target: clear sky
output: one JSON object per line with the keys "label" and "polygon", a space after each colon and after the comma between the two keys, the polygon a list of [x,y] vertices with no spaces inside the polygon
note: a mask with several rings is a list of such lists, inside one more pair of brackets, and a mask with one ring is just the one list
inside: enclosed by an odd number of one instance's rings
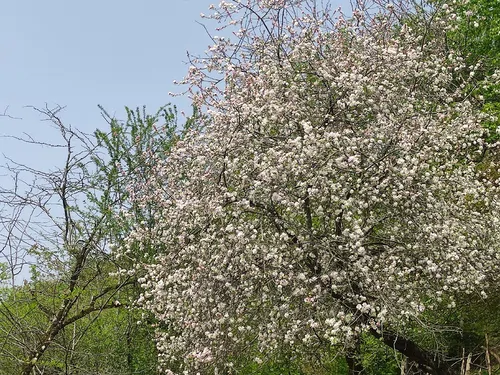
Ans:
{"label": "clear sky", "polygon": [[[199,15],[215,0],[100,0],[71,1],[63,0],[17,0],[3,2],[0,14],[0,112],[8,108],[8,113],[13,116],[22,117],[23,121],[13,121],[0,116],[0,134],[16,132],[21,126],[34,133],[44,125],[39,123],[33,113],[23,107],[27,105],[42,106],[46,103],[67,106],[62,118],[78,128],[90,131],[104,125],[96,105],[101,104],[120,119],[125,105],[132,107],[146,105],[154,112],[161,105],[171,102],[185,108],[189,108],[189,100],[169,97],[168,92],[182,90],[171,82],[183,77],[186,71],[186,51],[201,53],[208,48],[210,41],[204,30],[196,21],[201,21]],[[2,142],[0,146],[9,147]]]}

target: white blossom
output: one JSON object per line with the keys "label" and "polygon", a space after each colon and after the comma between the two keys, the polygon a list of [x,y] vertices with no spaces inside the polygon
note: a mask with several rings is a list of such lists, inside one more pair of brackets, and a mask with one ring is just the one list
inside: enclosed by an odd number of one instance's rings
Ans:
{"label": "white blossom", "polygon": [[[327,29],[323,18],[295,18],[278,46],[270,40],[251,39],[239,53],[240,60],[227,63],[228,43],[212,50],[211,68],[225,72],[225,88],[205,87],[199,68],[193,66],[185,82],[202,89],[194,94],[195,100],[211,108],[203,131],[192,130],[143,186],[135,186],[137,204],[154,202],[158,210],[153,230],[136,227],[129,244],[152,242],[158,253],[154,263],[144,264],[146,275],[140,282],[145,291],[139,302],[170,329],[157,331],[161,364],[165,366],[183,359],[185,371],[199,371],[207,366],[234,371],[227,359],[247,350],[256,363],[284,345],[306,353],[326,342],[349,346],[361,332],[387,327],[400,327],[445,297],[459,292],[484,294],[492,275],[498,274],[498,181],[490,177],[498,174],[498,167],[492,164],[477,169],[477,155],[492,147],[484,142],[483,115],[455,84],[455,72],[464,70],[460,57],[423,40],[407,26],[401,35],[387,36],[383,29],[374,28],[369,32],[345,28],[346,20],[341,17]],[[258,10],[272,17],[272,10],[288,1],[256,1]],[[221,2],[221,8],[235,16],[241,8],[238,2]]]}

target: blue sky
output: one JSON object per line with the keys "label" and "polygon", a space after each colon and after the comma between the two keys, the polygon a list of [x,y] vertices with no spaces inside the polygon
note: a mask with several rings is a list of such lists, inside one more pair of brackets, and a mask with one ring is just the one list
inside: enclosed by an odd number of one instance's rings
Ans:
{"label": "blue sky", "polygon": [[[2,113],[8,105],[8,113],[13,116],[22,117],[24,121],[13,121],[0,116],[0,133],[5,134],[17,133],[21,127],[35,135],[45,127],[34,113],[23,107],[27,105],[42,106],[46,103],[67,106],[62,116],[65,121],[83,130],[90,131],[104,125],[96,105],[101,104],[120,119],[125,105],[132,107],[146,105],[153,111],[165,103],[172,102],[189,109],[189,100],[169,97],[168,92],[182,90],[171,82],[183,77],[186,71],[186,51],[203,54],[210,42],[204,30],[196,21],[201,21],[199,14],[206,11],[213,0],[104,0],[69,1],[65,0],[17,0],[4,2],[0,16],[0,109]],[[10,148],[2,142],[0,146]]]}

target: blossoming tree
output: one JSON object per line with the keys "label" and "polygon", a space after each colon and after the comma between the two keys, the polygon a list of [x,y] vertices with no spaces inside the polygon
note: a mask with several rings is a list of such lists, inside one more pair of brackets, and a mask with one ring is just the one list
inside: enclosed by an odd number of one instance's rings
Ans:
{"label": "blossoming tree", "polygon": [[[159,251],[154,263],[145,265],[148,275],[141,281],[145,290],[139,302],[156,315],[162,329],[158,331],[158,347],[164,370],[190,373],[238,372],[234,359],[242,354],[260,364],[281,350],[320,360],[323,352],[345,353],[353,373],[357,368],[350,355],[362,334],[371,334],[396,349],[435,375],[452,371],[449,364],[430,355],[403,334],[405,325],[420,320],[423,312],[445,304],[453,306],[456,293],[485,293],[488,283],[494,282],[499,263],[498,190],[497,167],[483,161],[496,145],[486,144],[483,117],[474,98],[467,94],[471,75],[456,74],[467,69],[460,56],[445,48],[439,37],[431,39],[413,32],[408,25],[395,26],[393,7],[379,13],[356,11],[350,20],[326,8],[318,9],[313,1],[223,1],[213,17],[238,25],[238,44],[219,37],[208,60],[198,60],[186,78],[199,105],[207,107],[208,123],[179,142],[166,162],[159,162],[147,183],[133,187],[137,203],[155,202],[154,229],[137,227],[129,244],[152,243]],[[207,84],[209,71],[220,73],[225,81]],[[436,10],[438,26],[447,19]]]}

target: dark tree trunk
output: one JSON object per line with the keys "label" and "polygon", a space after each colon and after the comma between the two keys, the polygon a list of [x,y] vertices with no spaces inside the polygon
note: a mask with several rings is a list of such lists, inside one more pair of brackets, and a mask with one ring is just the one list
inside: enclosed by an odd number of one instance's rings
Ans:
{"label": "dark tree trunk", "polygon": [[359,375],[363,373],[363,367],[357,356],[353,356],[350,353],[346,355],[346,360],[348,367],[349,371],[349,375]]}
{"label": "dark tree trunk", "polygon": [[361,362],[360,341],[359,337],[356,342],[354,347],[347,352],[345,356],[349,371],[349,375],[358,375],[362,374],[364,369]]}
{"label": "dark tree trunk", "polygon": [[459,374],[459,369],[453,368],[449,362],[447,362],[438,356],[419,347],[417,344],[410,340],[388,331],[379,332],[372,330],[371,332],[375,337],[380,338],[388,346],[396,350],[408,358],[408,361],[416,363],[423,372],[432,375],[454,375]]}

